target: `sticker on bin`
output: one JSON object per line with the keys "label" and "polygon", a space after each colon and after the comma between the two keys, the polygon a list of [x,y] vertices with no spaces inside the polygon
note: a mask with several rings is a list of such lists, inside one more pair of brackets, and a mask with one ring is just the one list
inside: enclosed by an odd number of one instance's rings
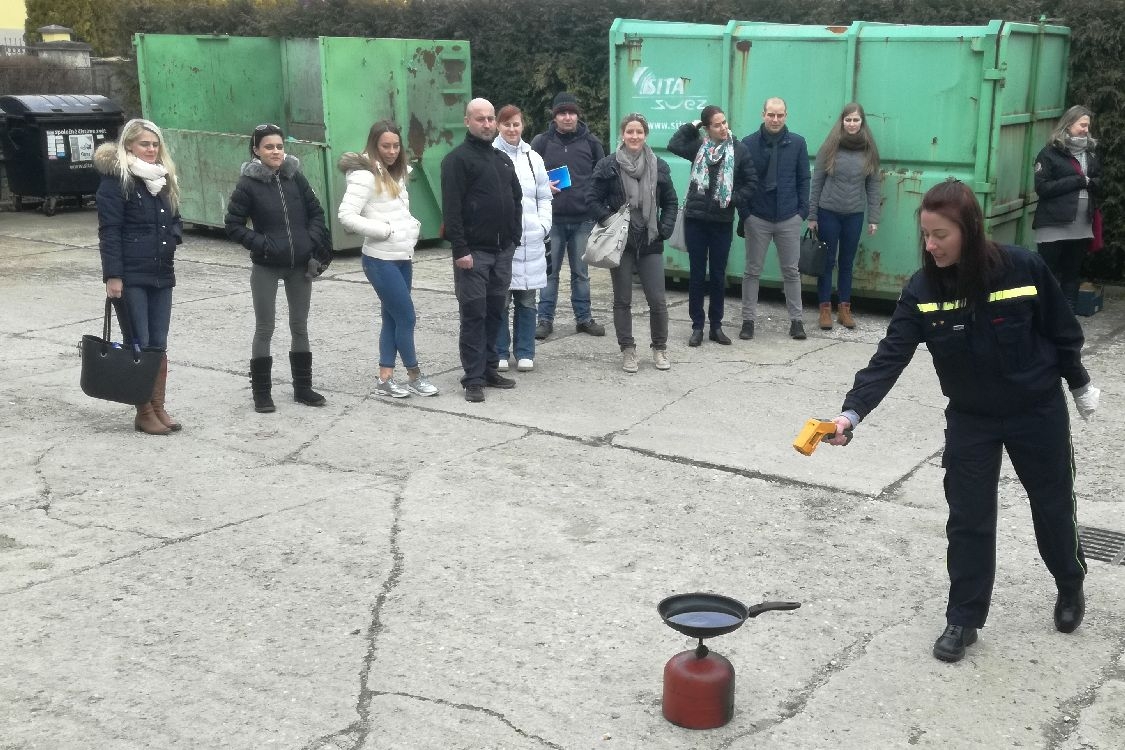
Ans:
{"label": "sticker on bin", "polygon": [[561,190],[571,187],[571,180],[568,166],[564,165],[547,171],[549,181],[556,183],[555,187]]}

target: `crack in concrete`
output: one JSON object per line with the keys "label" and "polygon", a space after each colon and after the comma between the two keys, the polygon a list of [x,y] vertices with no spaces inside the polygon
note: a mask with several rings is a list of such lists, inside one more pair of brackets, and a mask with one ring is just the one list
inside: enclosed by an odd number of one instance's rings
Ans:
{"label": "crack in concrete", "polygon": [[330,500],[330,498],[319,498],[272,510],[212,527],[188,534],[175,537],[156,537],[162,541],[154,545],[148,546],[89,565],[71,569],[62,574],[34,581],[9,589],[0,589],[0,596],[21,593],[39,586],[70,578],[120,562],[139,557],[150,552],[197,539],[216,532],[238,527],[274,515],[306,507]]}
{"label": "crack in concrete", "polygon": [[371,730],[371,702],[378,693],[370,688],[378,645],[377,641],[383,630],[381,618],[384,606],[389,596],[397,586],[405,569],[405,556],[399,544],[402,516],[402,508],[405,490],[405,486],[396,493],[391,505],[392,521],[388,536],[388,546],[392,563],[391,568],[371,609],[371,615],[365,637],[367,645],[359,674],[359,691],[355,710],[359,718],[342,731],[316,739],[307,748],[327,748],[325,743],[333,741],[337,738],[349,738],[351,750],[358,750],[364,745]]}
{"label": "crack in concrete", "polygon": [[869,644],[883,633],[903,625],[918,616],[928,605],[928,600],[919,600],[912,606],[910,615],[899,620],[889,623],[857,640],[841,650],[807,680],[804,686],[793,691],[792,697],[781,704],[777,716],[755,723],[746,731],[728,738],[717,746],[718,750],[725,750],[740,740],[770,731],[802,712],[812,700],[816,693],[836,675],[850,667],[853,663],[866,654]]}
{"label": "crack in concrete", "polygon": [[1107,662],[1100,672],[1097,679],[1080,693],[1067,699],[1060,704],[1058,717],[1046,724],[1043,733],[1046,744],[1046,750],[1061,750],[1079,729],[1081,715],[1084,710],[1093,706],[1101,689],[1110,682],[1125,679],[1125,667],[1120,666],[1125,657],[1125,638],[1119,638],[1117,642],[1117,656]]}

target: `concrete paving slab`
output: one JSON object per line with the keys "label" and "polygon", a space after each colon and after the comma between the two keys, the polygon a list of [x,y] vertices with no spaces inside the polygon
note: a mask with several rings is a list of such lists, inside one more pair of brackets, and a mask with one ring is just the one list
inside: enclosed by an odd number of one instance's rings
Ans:
{"label": "concrete paving slab", "polygon": [[[623,374],[611,323],[608,273],[593,274],[594,315],[611,330],[604,339],[573,333],[565,282],[556,333],[537,347],[536,370],[480,405],[462,401],[456,343],[457,311],[447,250],[422,250],[414,268],[419,350],[442,395],[386,402],[372,395],[378,303],[355,255],[338,257],[314,291],[312,326],[318,387],[329,397],[325,408],[291,402],[283,299],[274,339],[277,414],[253,413],[246,374],[253,324],[246,253],[214,233],[189,232],[178,258],[168,405],[186,428],[172,437],[133,433],[130,407],[96,402],[80,394],[76,342],[99,319],[103,289],[96,261],[96,217],[86,212],[0,215],[0,452],[0,678],[0,748],[88,748],[646,748],[1021,747],[1112,750],[1125,746],[1121,704],[1125,689],[1125,566],[1091,560],[1086,621],[1074,635],[1060,635],[1050,623],[1054,587],[1037,555],[1024,493],[1007,462],[1001,470],[997,582],[989,625],[961,664],[938,663],[929,652],[945,618],[945,505],[941,487],[942,398],[924,349],[849,447],[800,456],[789,445],[806,418],[831,415],[885,328],[888,315],[859,308],[860,329],[820,332],[807,312],[808,341],[789,340],[783,302],[767,294],[756,339],[689,349],[685,294],[672,289],[672,371]],[[737,667],[734,720],[723,728],[699,733],[670,725],[660,713],[664,661],[695,643],[662,624],[655,606],[664,595],[695,590],[718,591],[750,603],[789,599],[803,603],[796,612],[769,612],[709,644]],[[1118,465],[1125,413],[1118,375],[1124,355],[1125,296],[1111,289],[1105,311],[1087,320],[1087,363],[1105,395],[1095,421],[1073,421],[1079,519],[1086,525],[1125,531],[1125,481]],[[637,288],[634,332],[645,336],[643,297]],[[42,236],[65,249],[40,253]]]}

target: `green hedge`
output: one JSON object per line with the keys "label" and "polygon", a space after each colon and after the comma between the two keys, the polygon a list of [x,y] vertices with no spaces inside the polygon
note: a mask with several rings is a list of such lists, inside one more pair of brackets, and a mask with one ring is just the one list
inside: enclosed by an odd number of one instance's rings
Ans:
{"label": "green hedge", "polygon": [[577,94],[591,128],[605,140],[608,133],[608,27],[618,17],[722,24],[732,19],[787,23],[848,24],[857,19],[880,22],[922,24],[983,24],[992,19],[1035,22],[1042,17],[1072,29],[1068,102],[1087,104],[1096,114],[1093,131],[1100,138],[1105,170],[1106,196],[1103,204],[1109,251],[1092,257],[1089,272],[1101,278],[1121,279],[1125,245],[1125,114],[1121,104],[1125,66],[1121,37],[1125,24],[1125,3],[1100,0],[844,0],[630,0],[553,0],[550,4],[509,0],[82,0],[27,0],[29,31],[52,22],[71,27],[101,55],[131,55],[131,33],[217,33],[248,36],[349,36],[464,39],[472,43],[474,92],[500,104],[514,101],[526,111],[530,132],[540,131],[547,122],[546,112],[555,93],[564,89]]}

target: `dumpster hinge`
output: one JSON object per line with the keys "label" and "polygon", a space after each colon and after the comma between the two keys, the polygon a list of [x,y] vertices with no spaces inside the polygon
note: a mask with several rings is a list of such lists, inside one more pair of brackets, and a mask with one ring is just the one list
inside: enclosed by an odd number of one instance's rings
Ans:
{"label": "dumpster hinge", "polygon": [[1004,71],[1001,69],[992,68],[994,69],[985,69],[983,72],[983,78],[986,80],[1004,80]]}

